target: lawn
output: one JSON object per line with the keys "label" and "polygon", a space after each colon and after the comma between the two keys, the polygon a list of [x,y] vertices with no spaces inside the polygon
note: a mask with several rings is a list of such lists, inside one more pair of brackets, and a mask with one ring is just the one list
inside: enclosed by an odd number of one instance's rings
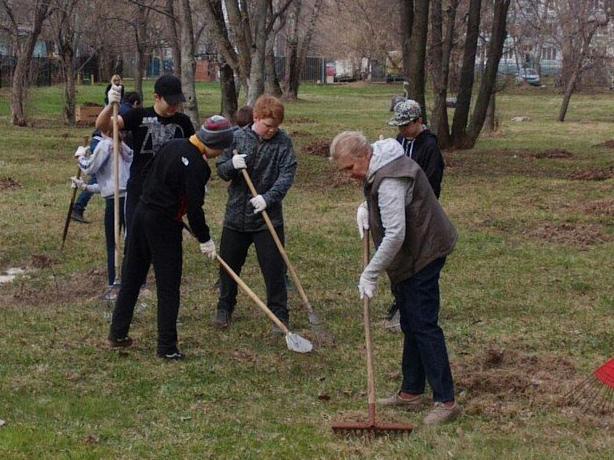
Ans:
{"label": "lawn", "polygon": [[[18,266],[28,273],[0,286],[0,420],[0,458],[574,458],[610,458],[614,449],[614,416],[568,404],[570,390],[614,354],[614,93],[574,95],[566,123],[555,122],[561,97],[547,89],[513,89],[498,95],[500,130],[483,136],[473,150],[447,152],[442,201],[461,237],[443,272],[441,324],[446,334],[458,396],[466,414],[454,424],[428,429],[420,423],[426,412],[380,411],[384,419],[416,423],[417,429],[406,438],[342,439],[331,433],[331,421],[366,416],[366,374],[361,309],[356,287],[361,265],[361,246],[354,223],[355,209],[361,198],[360,187],[335,173],[326,157],[328,142],[342,129],[361,129],[371,138],[396,133],[386,125],[390,97],[401,92],[400,85],[350,85],[336,86],[302,85],[300,102],[288,104],[284,126],[294,140],[300,163],[296,181],[285,202],[287,248],[311,301],[337,339],[337,345],[322,347],[310,355],[290,353],[281,339],[271,336],[269,322],[244,294],[240,296],[232,328],[219,332],[209,324],[217,302],[217,266],[202,257],[195,242],[186,237],[179,335],[185,362],[164,364],[155,357],[155,294],[140,299],[131,332],[138,344],[126,352],[109,351],[106,342],[111,307],[98,299],[106,284],[102,200],[94,197],[87,211],[91,225],[72,223],[64,252],[58,250],[70,195],[67,178],[76,172],[71,155],[91,128],[67,128],[61,124],[61,87],[33,89],[29,105],[32,127],[10,127],[7,88],[0,89],[0,272]],[[372,307],[378,397],[398,390],[402,337],[381,327],[391,299],[384,279]],[[214,239],[219,240],[226,197],[225,182],[213,177],[205,206]],[[218,111],[220,89],[214,84],[197,86],[202,116]],[[296,291],[290,292],[292,330],[313,337]],[[264,285],[252,250],[244,271],[244,280],[264,298]],[[79,102],[102,101],[104,86],[79,86]],[[152,83],[148,81],[146,103],[151,103]],[[510,121],[516,115],[530,118],[523,122]]]}

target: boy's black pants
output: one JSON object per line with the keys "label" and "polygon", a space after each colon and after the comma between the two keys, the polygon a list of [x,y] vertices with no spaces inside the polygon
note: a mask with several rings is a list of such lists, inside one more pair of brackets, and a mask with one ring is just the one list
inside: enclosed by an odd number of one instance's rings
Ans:
{"label": "boy's black pants", "polygon": [[[270,310],[281,320],[287,322],[289,318],[287,303],[287,292],[285,275],[286,267],[277,247],[268,229],[256,232],[240,232],[224,227],[222,234],[220,246],[220,256],[239,276],[250,246],[254,244],[259,264],[266,284],[267,304]],[[236,304],[237,284],[224,270],[220,268],[220,295],[217,308],[232,313]],[[284,233],[283,226],[275,228],[281,241],[284,242]]]}
{"label": "boy's black pants", "polygon": [[150,264],[153,264],[155,274],[158,300],[158,354],[173,353],[177,351],[177,335],[176,324],[180,300],[180,288],[182,272],[182,223],[173,220],[157,211],[150,209],[140,202],[133,216],[132,229],[127,241],[126,257],[124,261],[121,285],[112,319],[110,337],[116,339],[126,337],[128,334],[140,288],[145,281]]}

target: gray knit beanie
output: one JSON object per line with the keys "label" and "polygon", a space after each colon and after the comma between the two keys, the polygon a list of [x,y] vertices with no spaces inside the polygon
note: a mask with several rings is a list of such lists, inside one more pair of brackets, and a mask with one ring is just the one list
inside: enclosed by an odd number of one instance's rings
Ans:
{"label": "gray knit beanie", "polygon": [[212,149],[221,150],[230,147],[232,143],[234,130],[229,120],[222,116],[218,115],[215,115],[206,119],[196,135],[203,144]]}

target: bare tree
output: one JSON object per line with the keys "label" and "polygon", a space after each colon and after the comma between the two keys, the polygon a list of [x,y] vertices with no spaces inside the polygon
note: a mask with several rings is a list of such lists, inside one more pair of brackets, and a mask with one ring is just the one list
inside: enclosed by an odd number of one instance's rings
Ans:
{"label": "bare tree", "polygon": [[177,28],[176,14],[174,6],[177,2],[173,0],[166,0],[165,4],[166,8],[165,22],[166,22],[168,31],[169,43],[172,51],[173,61],[175,65],[175,71],[178,76],[181,76],[182,68],[182,52],[180,42],[180,37],[181,35]]}
{"label": "bare tree", "polygon": [[563,64],[562,79],[565,89],[557,121],[564,122],[570,100],[580,76],[590,65],[595,50],[591,46],[592,41],[598,29],[606,27],[613,12],[611,2],[607,6],[590,0],[559,0],[554,3],[561,26],[560,30],[563,53]]}
{"label": "bare tree", "polygon": [[197,99],[194,79],[195,75],[196,64],[194,56],[195,50],[195,38],[193,28],[190,0],[181,0],[179,8],[181,21],[181,72],[182,88],[186,98],[184,105],[184,111],[190,118],[195,126],[199,126],[200,122],[198,110],[198,103]]}
{"label": "bare tree", "polygon": [[50,14],[50,0],[19,1],[1,0],[0,5],[6,17],[6,22],[2,27],[9,32],[13,43],[17,60],[14,72],[11,93],[11,124],[18,126],[26,126],[27,122],[25,111],[25,106],[27,97],[30,66],[35,46],[42,29],[43,24]]}

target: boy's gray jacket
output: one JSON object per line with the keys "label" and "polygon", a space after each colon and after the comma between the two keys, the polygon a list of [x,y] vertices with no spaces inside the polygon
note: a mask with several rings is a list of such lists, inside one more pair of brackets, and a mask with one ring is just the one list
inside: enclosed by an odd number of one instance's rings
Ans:
{"label": "boy's gray jacket", "polygon": [[291,139],[282,129],[270,140],[261,140],[250,125],[235,131],[232,146],[224,151],[223,155],[219,158],[216,164],[218,174],[224,181],[230,181],[228,189],[228,199],[224,222],[224,226],[236,231],[251,232],[266,230],[266,224],[261,214],[254,214],[254,208],[249,201],[253,197],[243,178],[241,171],[234,168],[232,164],[232,157],[234,148],[241,154],[246,154],[247,170],[258,193],[265,199],[267,206],[266,210],[274,226],[279,227],[283,224],[282,201],[294,181],[297,163]]}
{"label": "boy's gray jacket", "polygon": [[378,250],[365,270],[364,275],[375,281],[380,271],[385,270],[394,284],[406,280],[440,257],[446,256],[452,252],[458,237],[456,230],[436,198],[425,174],[417,163],[403,155],[403,150],[395,140],[387,139],[373,143],[373,154],[370,164],[365,190],[369,213],[369,222],[374,242]]}

